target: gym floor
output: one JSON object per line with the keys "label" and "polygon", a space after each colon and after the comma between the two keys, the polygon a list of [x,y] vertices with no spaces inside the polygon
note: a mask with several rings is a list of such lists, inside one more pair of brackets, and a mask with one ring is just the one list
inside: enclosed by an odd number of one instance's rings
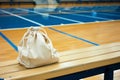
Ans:
{"label": "gym floor", "polygon": [[[4,7],[0,8],[0,61],[5,61],[12,60],[16,59],[18,55],[17,52],[17,46],[22,37],[26,31],[30,26],[41,27],[43,27],[47,32],[49,36],[52,41],[54,46],[59,52],[76,49],[80,48],[84,48],[92,46],[99,46],[105,44],[117,42],[120,42],[120,26],[119,28],[120,22],[120,7],[118,4],[106,5],[89,5],[80,6],[77,4],[70,4],[70,6],[69,7],[67,3],[67,7],[63,6],[55,5],[47,5],[43,6],[37,5],[30,7],[14,7],[8,8]],[[84,80],[103,80],[103,73],[102,75],[92,76],[94,77],[87,78]],[[120,78],[120,74],[119,76],[120,71],[116,71],[115,80],[119,80]]]}

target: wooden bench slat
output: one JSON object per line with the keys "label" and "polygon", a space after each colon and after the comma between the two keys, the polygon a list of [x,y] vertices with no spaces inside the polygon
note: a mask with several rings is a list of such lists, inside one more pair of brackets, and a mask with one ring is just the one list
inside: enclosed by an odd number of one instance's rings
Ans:
{"label": "wooden bench slat", "polygon": [[80,53],[83,52],[89,51],[102,49],[112,47],[119,45],[120,45],[120,42],[116,42],[114,43],[106,44],[98,46],[95,46],[84,48],[72,50],[61,52],[60,56],[70,55],[74,53],[77,53],[79,50]]}
{"label": "wooden bench slat", "polygon": [[11,61],[0,62],[0,68],[6,66],[8,66],[13,65],[18,63],[18,61],[16,60],[9,60]]}
{"label": "wooden bench slat", "polygon": [[[72,54],[65,56],[67,55],[64,56],[60,56],[60,63],[71,61],[79,59],[87,58],[97,56],[108,54],[108,53],[120,50],[120,45],[118,46],[119,45],[112,47],[108,47],[107,45],[107,48],[103,47],[103,49],[96,50],[96,47],[94,48],[95,50],[92,50],[88,52],[89,51],[81,52],[81,49],[76,51],[76,53],[71,52],[73,51],[68,52],[70,53],[74,53]],[[12,65],[1,67],[0,70],[0,74],[2,74],[7,73],[5,74],[14,72],[24,70],[26,69],[24,67],[19,65],[19,63],[18,65],[17,63]]]}
{"label": "wooden bench slat", "polygon": [[120,62],[120,51],[116,52],[115,52],[108,54],[102,55],[88,58],[76,60],[63,63],[57,64],[55,64],[51,65],[38,68],[32,69],[26,69],[25,71],[21,71],[8,74],[2,75],[0,75],[2,77],[9,79],[27,80],[31,80],[44,79],[51,78],[57,76],[68,74],[76,72],[85,70],[98,67],[111,64],[115,63]]}
{"label": "wooden bench slat", "polygon": [[[95,50],[107,48],[115,46],[120,45],[120,42],[114,42],[116,43],[107,44],[99,46],[94,46],[80,49],[72,50],[61,52],[60,51],[60,56],[71,55],[73,54],[74,55],[73,53],[77,54],[79,50],[79,53],[91,51],[97,49]],[[0,62],[0,67],[5,66],[13,65],[19,63],[15,60],[9,60],[11,61]]]}
{"label": "wooden bench slat", "polygon": [[[13,79],[21,79],[25,80],[30,79],[32,80],[33,78],[30,76],[34,76],[35,79],[34,80],[36,79],[37,80],[37,77],[41,76],[41,79],[44,79],[67,74],[72,73],[76,71],[82,71],[82,70],[86,64],[87,68],[88,66],[88,69],[97,67],[110,64],[117,62],[120,62],[119,57],[120,59],[120,44],[118,41],[117,43],[107,44],[108,45],[103,45],[96,47],[91,47],[83,49],[72,50],[70,51],[66,51],[62,53],[61,51],[60,56],[60,62],[58,63],[46,66],[40,67],[33,69],[27,69],[24,67],[19,65],[17,61],[15,60],[5,62],[1,62],[0,65],[0,77]],[[28,74],[29,72],[33,72],[32,73]],[[78,68],[81,66],[81,67],[79,70]],[[27,75],[23,74],[26,73]],[[76,70],[71,70],[74,69]],[[45,77],[48,76],[50,77]],[[67,70],[67,73],[66,72]],[[17,74],[19,75],[16,75]],[[44,76],[45,75],[47,76]],[[49,76],[50,75],[52,76]]]}
{"label": "wooden bench slat", "polygon": [[[60,57],[60,62],[65,62],[66,61],[79,59],[92,57],[97,56],[108,54],[115,51],[119,51],[120,50],[120,46],[115,46],[113,47],[105,48],[98,50],[94,50],[90,51],[82,52],[78,50],[78,53],[77,51],[74,55],[74,53],[70,55]],[[70,53],[72,53],[71,51]]]}

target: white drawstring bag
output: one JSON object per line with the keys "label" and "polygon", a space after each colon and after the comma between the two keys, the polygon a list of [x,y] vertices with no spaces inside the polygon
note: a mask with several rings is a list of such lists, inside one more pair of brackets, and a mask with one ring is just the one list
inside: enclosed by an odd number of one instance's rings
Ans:
{"label": "white drawstring bag", "polygon": [[23,65],[27,68],[32,68],[45,65],[57,62],[59,61],[58,54],[56,50],[53,46],[51,41],[47,35],[46,31],[42,28],[34,27],[30,27],[32,28],[29,28],[27,32],[24,35],[18,46],[18,49],[19,55],[17,59],[19,62],[19,63]]}

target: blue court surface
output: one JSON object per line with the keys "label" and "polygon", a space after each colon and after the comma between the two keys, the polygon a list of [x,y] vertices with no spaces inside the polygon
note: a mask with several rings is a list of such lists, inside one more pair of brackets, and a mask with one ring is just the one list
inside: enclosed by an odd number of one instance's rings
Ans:
{"label": "blue court surface", "polygon": [[17,28],[23,28],[33,26],[52,26],[57,25],[74,24],[82,24],[90,22],[98,22],[105,21],[120,20],[120,6],[118,5],[114,5],[112,6],[90,6],[80,7],[82,6],[76,7],[57,7],[51,8],[47,7],[41,8],[0,8],[0,29],[4,29]]}

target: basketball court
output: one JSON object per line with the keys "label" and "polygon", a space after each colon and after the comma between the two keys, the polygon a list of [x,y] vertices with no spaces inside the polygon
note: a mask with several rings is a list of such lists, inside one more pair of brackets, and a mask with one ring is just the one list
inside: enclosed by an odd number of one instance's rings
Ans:
{"label": "basketball court", "polygon": [[[12,61],[16,59],[18,55],[18,51],[17,46],[18,46],[21,39],[28,28],[32,26],[44,28],[47,32],[54,46],[57,50],[59,52],[62,54],[62,52],[67,51],[79,49],[82,49],[95,46],[100,46],[108,44],[116,43],[120,44],[120,26],[119,28],[120,22],[120,9],[119,2],[112,2],[114,3],[108,2],[88,2],[80,1],[79,3],[72,1],[74,2],[65,1],[63,0],[63,3],[58,1],[54,2],[43,3],[37,2],[31,3],[31,1],[26,3],[25,4],[23,0],[22,2],[24,3],[11,3],[10,5],[7,3],[2,3],[0,7],[0,58],[0,62]],[[84,80],[103,80],[103,73],[99,75],[86,78],[82,79]],[[118,70],[116,71],[115,72],[115,79],[113,80],[118,80],[120,79],[119,70]],[[1,66],[0,70],[2,70]],[[1,72],[0,76],[2,76]]]}

